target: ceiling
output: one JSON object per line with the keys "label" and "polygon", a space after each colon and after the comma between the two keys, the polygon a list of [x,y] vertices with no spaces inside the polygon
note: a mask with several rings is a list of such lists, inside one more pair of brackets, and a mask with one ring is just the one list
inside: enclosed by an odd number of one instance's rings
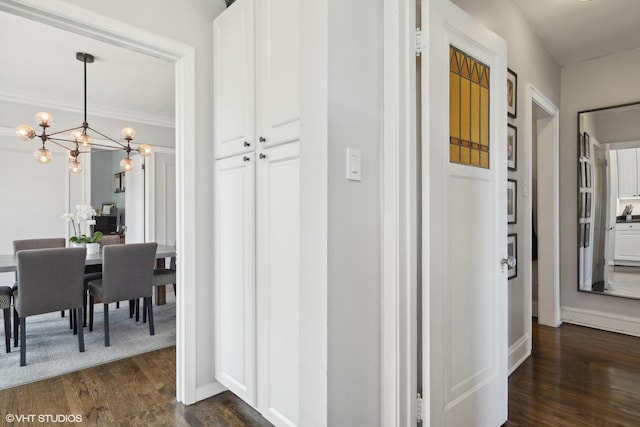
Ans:
{"label": "ceiling", "polygon": [[589,1],[569,0],[510,0],[520,10],[525,20],[529,23],[541,42],[561,67],[567,65],[635,48],[640,47],[640,0],[593,0]]}
{"label": "ceiling", "polygon": [[119,118],[130,117],[135,121],[164,126],[174,126],[174,64],[166,61],[99,41],[0,11],[0,57],[4,58],[0,72],[0,100],[21,102],[38,106],[43,105],[45,110],[53,105],[62,105],[67,110],[83,110],[83,63],[76,59],[76,52],[86,52],[95,56],[95,62],[87,65],[87,100],[89,116],[95,113],[102,116]]}

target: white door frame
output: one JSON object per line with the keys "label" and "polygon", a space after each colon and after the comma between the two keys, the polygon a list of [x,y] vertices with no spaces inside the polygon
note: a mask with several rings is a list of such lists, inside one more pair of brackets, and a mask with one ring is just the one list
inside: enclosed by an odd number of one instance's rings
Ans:
{"label": "white door frame", "polygon": [[[534,103],[550,117],[541,122],[536,120],[537,153],[538,223],[538,324],[557,327],[562,323],[560,307],[559,214],[559,109],[535,87],[529,83],[525,89],[524,138],[526,183],[532,184],[532,146],[534,135]],[[532,225],[531,215],[526,214],[524,221],[524,231],[525,239],[523,256],[524,278],[525,276],[524,312],[525,332],[528,336],[528,353],[522,360],[531,353],[532,277],[531,261]],[[525,213],[532,212],[532,197],[525,197]],[[517,368],[518,363],[511,368]]]}
{"label": "white door frame", "polygon": [[0,10],[45,24],[175,63],[176,141],[177,231],[177,262],[178,280],[183,286],[178,287],[176,338],[177,343],[176,371],[177,400],[186,404],[195,403],[203,392],[196,389],[196,352],[186,350],[196,348],[196,264],[196,223],[186,212],[196,212],[196,192],[184,190],[196,188],[195,169],[196,148],[195,127],[195,48],[177,41],[141,30],[137,27],[59,0],[40,1],[36,0],[7,0],[0,3]]}
{"label": "white door frame", "polygon": [[381,263],[382,291],[381,348],[382,353],[381,426],[407,426],[416,424],[417,362],[417,323],[416,314],[418,261],[417,252],[418,233],[417,218],[418,196],[416,121],[416,72],[415,39],[415,16],[416,0],[383,0],[383,24],[384,28],[383,51],[383,97],[384,101],[382,165],[382,234]]}

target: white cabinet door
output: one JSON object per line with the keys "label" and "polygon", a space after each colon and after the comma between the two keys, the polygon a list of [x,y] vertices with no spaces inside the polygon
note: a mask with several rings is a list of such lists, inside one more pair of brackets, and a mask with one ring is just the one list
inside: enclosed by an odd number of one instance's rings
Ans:
{"label": "white cabinet door", "polygon": [[214,96],[214,154],[217,159],[253,150],[255,138],[255,59],[254,0],[238,0],[228,9],[214,20],[213,84]]}
{"label": "white cabinet door", "polygon": [[214,243],[215,356],[215,371],[216,379],[249,404],[255,406],[256,402],[255,345],[255,275],[255,153],[249,153],[215,161]]}
{"label": "white cabinet door", "polygon": [[635,197],[639,195],[638,186],[637,149],[625,149],[617,151],[618,165],[618,192],[620,198]]}
{"label": "white cabinet door", "polygon": [[299,417],[299,326],[300,322],[299,301],[299,226],[300,218],[299,169],[299,142],[274,147],[260,152],[257,163],[257,261],[258,365],[258,409],[264,417],[276,426],[297,426]]}
{"label": "white cabinet door", "polygon": [[265,147],[297,140],[299,136],[299,119],[300,115],[299,98],[299,33],[299,0],[261,0],[256,4],[257,52],[257,124],[259,144]]}

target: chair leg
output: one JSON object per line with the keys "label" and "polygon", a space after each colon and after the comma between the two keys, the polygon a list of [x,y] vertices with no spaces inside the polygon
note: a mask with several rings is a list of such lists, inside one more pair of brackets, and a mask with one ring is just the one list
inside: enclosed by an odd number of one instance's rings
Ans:
{"label": "chair leg", "polygon": [[139,316],[140,312],[140,301],[138,297],[135,301],[135,321],[138,322],[140,318]]}
{"label": "chair leg", "polygon": [[[78,330],[78,339],[79,349],[80,353],[85,351],[84,338],[83,331],[83,327],[79,327]],[[83,311],[82,307],[81,307],[74,309],[74,315],[77,319],[81,319],[83,315]],[[77,326],[77,322],[76,320],[76,324]]]}
{"label": "chair leg", "polygon": [[78,333],[78,324],[77,313],[75,309],[71,309],[73,310],[70,310],[70,320],[72,323],[73,335],[77,335]]}
{"label": "chair leg", "polygon": [[143,318],[142,322],[145,323],[146,323],[147,319],[147,299],[145,298],[143,298],[143,308],[142,312],[143,314]]}
{"label": "chair leg", "polygon": [[[74,310],[69,310],[69,327],[70,329],[74,329],[73,311]],[[74,330],[74,334],[75,336],[75,332]]]}
{"label": "chair leg", "polygon": [[90,332],[93,331],[94,310],[94,296],[92,295],[91,294],[89,298],[90,300],[90,304],[89,311],[90,309],[89,318],[89,330]]}
{"label": "chair leg", "polygon": [[87,292],[84,292],[83,301],[83,326],[86,327],[87,325]]}
{"label": "chair leg", "polygon": [[18,347],[19,331],[19,320],[18,313],[14,305],[14,347]]}
{"label": "chair leg", "polygon": [[116,302],[116,308],[119,309],[120,307],[120,302],[118,302],[120,301]]}
{"label": "chair leg", "polygon": [[174,296],[176,296],[176,285],[175,283],[173,284]]}
{"label": "chair leg", "polygon": [[10,354],[11,344],[11,317],[10,308],[6,308],[3,310],[4,314],[4,324],[5,336],[6,352]]}
{"label": "chair leg", "polygon": [[109,325],[109,311],[108,304],[104,304],[104,325],[105,341],[105,345],[106,347],[110,346]]}
{"label": "chair leg", "polygon": [[19,317],[20,329],[20,366],[26,366],[26,321],[24,317]]}
{"label": "chair leg", "polygon": [[65,317],[65,312],[63,309],[61,312],[61,317],[65,318],[63,317]]}
{"label": "chair leg", "polygon": [[134,314],[135,310],[134,300],[129,300],[129,314],[130,318],[132,318]]}
{"label": "chair leg", "polygon": [[148,312],[149,323],[149,327],[150,335],[154,335],[155,333],[153,317],[153,310],[152,297],[145,297],[145,301]]}

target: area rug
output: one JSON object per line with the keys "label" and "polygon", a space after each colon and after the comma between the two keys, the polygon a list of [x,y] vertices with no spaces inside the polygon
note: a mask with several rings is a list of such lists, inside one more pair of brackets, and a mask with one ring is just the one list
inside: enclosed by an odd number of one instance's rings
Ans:
{"label": "area rug", "polygon": [[[129,317],[128,303],[122,303],[119,309],[115,309],[115,304],[111,304],[109,308],[111,347],[104,347],[104,336],[102,304],[95,304],[94,331],[89,333],[88,327],[84,327],[85,352],[79,353],[77,338],[69,328],[68,311],[66,317],[62,318],[59,312],[29,317],[26,321],[27,338],[27,366],[19,367],[20,349],[12,346],[10,354],[5,352],[4,338],[0,340],[0,389],[5,389],[124,358],[175,345],[176,341],[176,332],[175,319],[176,307],[174,293],[168,288],[166,305],[153,305],[155,336],[150,336],[148,324]],[[0,315],[0,334],[5,330]]]}

